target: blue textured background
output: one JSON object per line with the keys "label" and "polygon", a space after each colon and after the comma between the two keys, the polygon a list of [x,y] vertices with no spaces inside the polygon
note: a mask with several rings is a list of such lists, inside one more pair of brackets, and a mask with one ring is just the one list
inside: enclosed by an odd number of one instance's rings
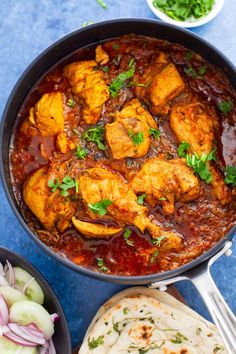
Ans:
{"label": "blue textured background", "polygon": [[[154,18],[147,5],[145,0],[105,0],[108,6],[108,10],[104,10],[93,0],[7,0],[0,0],[0,116],[2,112],[7,99],[17,79],[24,70],[39,53],[59,38],[80,27],[84,21],[99,21],[107,19],[126,17],[133,17]],[[27,235],[18,222],[12,212],[0,184],[0,244],[18,252],[23,255],[35,265],[45,276],[56,292],[64,308],[70,328],[73,345],[77,345],[82,339],[88,324],[99,306],[114,293],[120,290],[122,286],[96,281],[80,275],[66,268],[50,257],[43,253]],[[226,0],[223,10],[211,23],[193,30],[216,46],[234,62],[236,61],[235,25],[236,15],[236,0]],[[222,257],[213,268],[213,275],[226,300],[235,313],[236,309],[236,246],[234,245],[233,254],[230,258]],[[205,316],[208,316],[206,309],[195,289],[186,281],[177,286],[192,308]]]}

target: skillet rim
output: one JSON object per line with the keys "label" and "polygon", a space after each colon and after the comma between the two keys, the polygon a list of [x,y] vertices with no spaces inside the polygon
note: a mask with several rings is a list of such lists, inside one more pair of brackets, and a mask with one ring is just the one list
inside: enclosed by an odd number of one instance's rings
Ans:
{"label": "skillet rim", "polygon": [[[6,126],[9,112],[16,96],[22,85],[26,86],[26,77],[34,70],[36,66],[41,64],[45,66],[45,58],[59,50],[61,45],[84,33],[99,30],[106,26],[123,25],[127,24],[132,25],[143,25],[147,24],[156,26],[156,30],[160,29],[174,30],[179,36],[183,35],[194,40],[212,52],[221,61],[226,65],[227,69],[220,67],[236,90],[236,69],[232,62],[222,53],[210,43],[196,34],[172,24],[168,24],[158,20],[147,19],[143,18],[122,18],[103,21],[94,24],[87,27],[76,30],[64,36],[52,44],[37,56],[21,75],[15,84],[5,106],[2,116],[0,128],[0,173],[4,191],[7,197],[9,203],[17,219],[32,239],[48,254],[68,268],[87,276],[100,280],[129,285],[135,285],[148,284],[157,281],[168,279],[184,273],[194,268],[213,257],[225,244],[228,240],[233,238],[236,233],[236,225],[219,241],[215,245],[195,259],[190,262],[175,269],[160,273],[156,273],[148,275],[131,276],[111,275],[97,272],[87,268],[77,265],[68,259],[61,256],[53,251],[40,240],[27,225],[22,215],[15,199],[11,194],[6,180],[10,178],[9,163],[9,156],[6,164],[4,164],[4,159],[6,151],[9,153],[10,139],[6,149],[4,145],[6,139],[5,134]],[[67,53],[58,60],[52,64],[48,66],[43,75],[61,60],[66,57],[69,53]],[[26,93],[24,99],[22,99],[21,106],[32,87],[24,87]],[[231,70],[234,76],[230,78],[224,70]],[[106,39],[104,38],[101,40],[106,40],[117,37],[112,36]],[[34,80],[34,86],[42,76],[41,74],[38,80]],[[99,40],[94,40],[94,44],[99,42]],[[78,45],[78,49],[84,47]],[[139,31],[132,33],[140,34]],[[130,31],[125,31],[124,33],[128,33]],[[13,131],[11,127],[11,136]],[[145,36],[153,36],[149,34]],[[91,43],[86,46],[93,44]]]}

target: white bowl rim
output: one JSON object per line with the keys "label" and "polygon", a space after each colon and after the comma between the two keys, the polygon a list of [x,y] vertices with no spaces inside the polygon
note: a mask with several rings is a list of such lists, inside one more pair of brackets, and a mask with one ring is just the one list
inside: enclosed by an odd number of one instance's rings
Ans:
{"label": "white bowl rim", "polygon": [[178,26],[180,27],[191,28],[200,26],[205,24],[209,22],[217,16],[221,10],[224,4],[225,0],[215,0],[215,4],[213,6],[212,10],[204,17],[198,20],[194,21],[181,21],[175,20],[171,18],[163,12],[155,7],[154,8],[153,1],[154,0],[146,0],[147,3],[152,12],[159,18],[164,21]]}

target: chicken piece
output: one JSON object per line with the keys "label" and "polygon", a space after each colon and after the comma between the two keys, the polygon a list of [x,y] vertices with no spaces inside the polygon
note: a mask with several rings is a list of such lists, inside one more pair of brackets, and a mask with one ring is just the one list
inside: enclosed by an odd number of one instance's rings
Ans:
{"label": "chicken piece", "polygon": [[172,108],[170,116],[170,125],[179,142],[183,141],[188,142],[191,146],[191,150],[196,153],[200,156],[204,153],[208,154],[212,149],[213,142],[214,136],[214,126],[217,126],[217,117],[213,114],[209,114],[207,113],[205,105],[197,101],[197,102],[186,104],[177,104]]}
{"label": "chicken piece", "polygon": [[[189,152],[196,153],[200,157],[203,153],[208,154],[213,150],[214,128],[218,128],[218,120],[215,111],[208,111],[206,106],[197,100],[196,102],[187,104],[178,104],[173,107],[170,116],[170,125],[179,142],[184,141],[190,144]],[[216,198],[224,205],[232,201],[232,194],[230,188],[225,185],[223,177],[217,169],[211,162],[206,162],[213,178],[212,182],[213,192]]]}
{"label": "chicken piece", "polygon": [[[127,157],[140,157],[146,155],[149,149],[151,142],[149,129],[152,128],[157,129],[157,125],[155,121],[148,111],[143,108],[138,99],[132,99],[131,101],[127,102],[121,111],[116,113],[115,121],[110,124],[106,124],[105,129],[106,137],[114,159],[119,159]],[[135,137],[138,133],[142,134],[142,140],[139,144],[135,144],[133,140],[131,134]]]}
{"label": "chicken piece", "polygon": [[146,228],[154,239],[160,236],[165,236],[166,242],[162,244],[170,248],[177,248],[181,247],[182,239],[178,234],[170,231],[165,231],[159,226],[152,222],[147,215],[147,208],[138,204],[137,201],[137,197],[124,180],[117,174],[111,172],[103,168],[93,168],[87,170],[79,176],[79,180],[80,192],[87,209],[89,216],[93,219],[98,216],[92,212],[88,205],[103,201],[104,200],[108,200],[113,203],[107,207],[107,213],[122,226],[128,224],[132,224],[138,227],[142,233]]}
{"label": "chicken piece", "polygon": [[37,131],[43,136],[50,136],[56,135],[63,131],[64,127],[63,97],[61,92],[53,92],[44,94],[36,104],[35,107],[31,108],[28,119],[23,124],[21,129],[26,131],[31,128],[35,128],[35,135]]}
{"label": "chicken piece", "polygon": [[104,79],[104,75],[103,71],[96,69],[97,64],[95,60],[85,61],[75,62],[68,65],[64,68],[63,73],[67,79],[72,88],[73,93],[77,95],[83,106],[83,117],[84,121],[88,124],[96,124],[100,118],[102,110],[104,104],[109,98],[109,90],[107,85]]}
{"label": "chicken piece", "polygon": [[151,197],[155,204],[153,206],[157,204],[161,204],[165,213],[171,215],[174,211],[174,201],[189,202],[198,198],[200,192],[198,179],[194,174],[191,169],[187,167],[184,159],[167,160],[155,159],[152,159],[145,163],[138,173],[130,183],[130,187],[134,190],[135,193],[147,193],[146,202]]}
{"label": "chicken piece", "polygon": [[71,150],[74,150],[76,148],[76,144],[71,140],[68,139],[66,132],[61,132],[61,133],[57,135],[56,142],[57,149],[62,153],[64,154]]}
{"label": "chicken piece", "polygon": [[109,61],[109,57],[105,50],[103,49],[102,45],[98,45],[96,48],[95,53],[96,57],[95,58],[96,62],[101,63],[99,64],[104,65],[108,63]]}
{"label": "chicken piece", "polygon": [[110,237],[115,235],[122,231],[122,228],[118,227],[111,226],[93,223],[81,221],[77,219],[73,216],[72,219],[73,224],[78,231],[89,238],[110,238]]}
{"label": "chicken piece", "polygon": [[48,181],[50,178],[47,167],[42,167],[34,173],[28,178],[24,184],[23,189],[23,197],[26,204],[43,225],[49,230],[57,229],[62,232],[70,225],[70,221],[75,212],[76,203],[68,198],[61,196],[59,189],[52,193],[48,186]]}
{"label": "chicken piece", "polygon": [[135,91],[138,97],[145,101],[150,107],[150,111],[154,114],[162,113],[163,114],[167,114],[169,109],[168,103],[174,98],[178,96],[184,89],[185,85],[182,79],[175,66],[172,62],[168,62],[166,55],[162,53],[156,58],[155,62],[150,65],[145,69],[140,81],[146,85],[143,87],[136,87]]}

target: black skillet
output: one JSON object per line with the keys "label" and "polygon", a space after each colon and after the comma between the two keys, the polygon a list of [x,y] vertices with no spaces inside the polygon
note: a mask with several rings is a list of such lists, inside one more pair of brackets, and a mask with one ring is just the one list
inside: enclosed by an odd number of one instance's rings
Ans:
{"label": "black skillet", "polygon": [[235,330],[236,322],[233,314],[227,306],[210,276],[209,267],[217,257],[225,252],[229,255],[233,237],[236,232],[236,226],[220,241],[216,245],[196,259],[189,263],[174,270],[145,276],[119,276],[102,274],[85,268],[57,255],[44,244],[39,239],[29,228],[23,218],[20,209],[15,200],[11,183],[9,167],[9,148],[12,131],[17,115],[23,102],[31,89],[48,70],[59,61],[79,48],[93,44],[129,33],[134,33],[158,38],[181,44],[198,53],[210,62],[225,72],[232,85],[236,90],[236,72],[234,67],[228,59],[214,47],[196,35],[186,30],[159,21],[140,19],[119,19],[98,23],[71,33],[48,48],[30,65],[19,79],[12,92],[5,108],[2,119],[0,132],[1,152],[0,168],[4,189],[10,204],[16,216],[33,240],[48,253],[70,268],[81,273],[101,280],[131,285],[156,283],[156,287],[162,286],[184,278],[192,280],[197,287],[205,301],[211,314],[221,333],[229,352],[236,353],[236,349],[228,349],[236,347]]}

